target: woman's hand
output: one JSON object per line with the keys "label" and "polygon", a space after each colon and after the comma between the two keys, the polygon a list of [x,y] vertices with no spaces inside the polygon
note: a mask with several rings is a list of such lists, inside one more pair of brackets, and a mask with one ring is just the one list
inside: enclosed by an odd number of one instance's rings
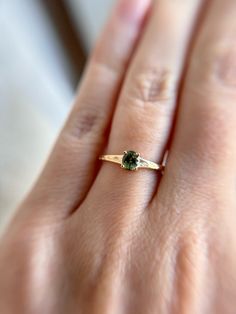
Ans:
{"label": "woman's hand", "polygon": [[[75,105],[41,176],[34,188],[22,205],[1,241],[0,252],[0,313],[7,314],[18,313],[67,313],[112,314],[130,313],[234,314],[236,306],[236,145],[235,136],[236,114],[236,46],[235,42],[236,26],[236,0],[210,0],[207,6],[200,0],[156,0],[151,9],[149,0],[123,0],[116,7],[94,51],[82,82]],[[97,161],[101,153],[119,154],[128,149],[139,151],[144,158],[160,162],[167,147],[170,151],[166,170],[162,179],[156,171],[142,170],[135,172],[125,171],[114,164]]]}

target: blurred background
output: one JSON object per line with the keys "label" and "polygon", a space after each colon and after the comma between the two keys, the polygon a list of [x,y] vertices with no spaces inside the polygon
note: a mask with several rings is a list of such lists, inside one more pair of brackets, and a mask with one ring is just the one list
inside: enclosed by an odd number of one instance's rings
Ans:
{"label": "blurred background", "polygon": [[71,107],[77,86],[87,57],[114,1],[115,0],[0,0],[0,233],[2,232],[17,206],[29,189],[39,173],[49,153],[57,135]]}

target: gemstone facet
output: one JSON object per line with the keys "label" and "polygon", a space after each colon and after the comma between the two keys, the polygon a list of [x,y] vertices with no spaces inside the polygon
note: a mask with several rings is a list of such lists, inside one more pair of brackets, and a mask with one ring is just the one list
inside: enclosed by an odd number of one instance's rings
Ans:
{"label": "gemstone facet", "polygon": [[127,151],[126,153],[125,151],[122,160],[122,167],[128,170],[136,170],[138,166],[139,162],[139,154],[133,151]]}

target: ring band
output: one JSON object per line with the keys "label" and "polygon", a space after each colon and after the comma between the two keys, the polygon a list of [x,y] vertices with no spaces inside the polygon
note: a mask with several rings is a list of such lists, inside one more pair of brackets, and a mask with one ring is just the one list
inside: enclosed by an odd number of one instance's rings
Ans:
{"label": "ring band", "polygon": [[145,159],[140,156],[140,154],[134,151],[124,151],[124,155],[102,155],[98,158],[101,160],[115,163],[120,164],[121,167],[127,170],[131,170],[132,171],[138,170],[139,168],[143,168],[155,170],[159,170],[163,172],[165,165],[167,157],[166,154],[161,165],[151,161]]}

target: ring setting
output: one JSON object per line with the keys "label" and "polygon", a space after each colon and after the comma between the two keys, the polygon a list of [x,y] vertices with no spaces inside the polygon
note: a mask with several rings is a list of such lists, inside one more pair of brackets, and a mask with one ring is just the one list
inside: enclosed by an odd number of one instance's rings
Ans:
{"label": "ring setting", "polygon": [[163,161],[161,165],[143,158],[140,155],[140,154],[134,151],[130,150],[127,151],[124,151],[123,155],[102,155],[98,158],[101,160],[116,163],[120,165],[123,169],[131,171],[136,171],[140,168],[143,168],[155,170],[159,170],[163,172],[165,166],[166,158],[166,154]]}
{"label": "ring setting", "polygon": [[121,167],[127,170],[132,170],[130,171],[137,170],[140,162],[140,154],[135,152],[136,151],[124,151],[124,155],[123,155]]}

